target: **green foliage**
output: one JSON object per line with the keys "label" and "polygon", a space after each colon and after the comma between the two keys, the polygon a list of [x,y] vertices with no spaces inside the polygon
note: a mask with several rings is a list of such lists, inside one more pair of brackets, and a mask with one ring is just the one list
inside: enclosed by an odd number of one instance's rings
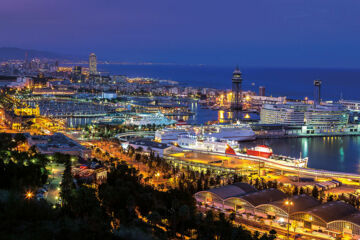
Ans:
{"label": "green foliage", "polygon": [[16,189],[21,190],[25,189],[34,188],[45,184],[48,178],[48,174],[46,167],[48,160],[44,155],[38,154],[31,151],[27,152],[20,152],[14,149],[18,146],[17,145],[25,142],[23,134],[16,134],[14,137],[10,134],[6,134],[2,133],[0,135],[0,189]]}
{"label": "green foliage", "polygon": [[[108,175],[108,181],[99,187],[99,198],[107,212],[111,212],[113,217],[113,221],[121,222],[115,235],[123,237],[125,236],[131,239],[136,239],[136,234],[133,229],[140,229],[139,234],[145,238],[151,235],[155,238],[162,239],[169,239],[187,236],[196,239],[242,239],[246,240],[259,239],[276,239],[271,235],[254,236],[248,231],[244,230],[241,226],[237,227],[232,224],[232,220],[236,219],[234,214],[229,220],[223,213],[215,214],[210,210],[205,215],[197,213],[194,199],[192,193],[178,189],[170,189],[166,192],[161,192],[141,183],[142,179],[137,170],[127,165],[123,162],[112,169]],[[147,218],[147,222],[140,221],[138,216]],[[158,226],[166,227],[167,231],[163,231]]]}
{"label": "green foliage", "polygon": [[[62,208],[53,209],[46,201],[29,200],[25,200],[21,194],[11,193],[8,200],[0,204],[0,233],[1,239],[12,239],[16,240],[21,239],[30,240],[35,239],[39,240],[46,239],[103,239],[113,239],[108,228],[104,227],[104,224],[109,222],[105,219],[101,217],[105,214],[98,215],[99,203],[95,204],[86,204],[78,213],[84,212],[86,207],[87,214],[79,215],[76,217],[69,216]],[[96,199],[91,191],[87,193],[83,193],[78,196],[81,201],[91,198]],[[75,206],[78,210],[79,205]]]}

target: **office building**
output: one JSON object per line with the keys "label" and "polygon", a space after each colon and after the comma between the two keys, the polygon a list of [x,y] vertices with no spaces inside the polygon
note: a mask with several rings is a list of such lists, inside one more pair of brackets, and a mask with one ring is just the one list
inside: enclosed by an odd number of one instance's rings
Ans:
{"label": "office building", "polygon": [[309,106],[305,104],[299,103],[288,103],[284,104],[264,104],[260,112],[260,122],[263,124],[274,124],[295,125],[304,125],[305,112]]}
{"label": "office building", "polygon": [[89,71],[90,75],[96,75],[98,74],[97,69],[97,58],[95,54],[93,53],[91,53],[89,57]]}
{"label": "office building", "polygon": [[81,81],[82,77],[82,67],[80,66],[74,66],[72,70],[72,80],[73,82],[77,82]]}

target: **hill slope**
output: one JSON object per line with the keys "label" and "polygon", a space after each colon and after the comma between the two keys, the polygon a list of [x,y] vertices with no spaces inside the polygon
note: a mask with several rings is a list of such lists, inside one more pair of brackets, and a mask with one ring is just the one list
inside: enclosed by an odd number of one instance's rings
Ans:
{"label": "hill slope", "polygon": [[28,59],[34,58],[38,58],[43,59],[43,58],[52,59],[57,59],[61,60],[66,59],[80,59],[80,57],[70,56],[63,55],[51,52],[35,50],[31,49],[24,49],[12,47],[0,47],[0,60],[19,59],[25,59],[25,55],[27,51],[28,55]]}

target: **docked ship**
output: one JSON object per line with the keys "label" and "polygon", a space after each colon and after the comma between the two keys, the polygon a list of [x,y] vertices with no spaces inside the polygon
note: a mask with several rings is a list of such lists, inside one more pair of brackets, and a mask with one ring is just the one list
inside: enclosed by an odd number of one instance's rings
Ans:
{"label": "docked ship", "polygon": [[254,132],[248,124],[230,124],[228,125],[212,125],[207,127],[203,127],[203,133],[204,137],[212,137],[222,141],[224,140],[237,141],[250,141],[255,140],[256,136]]}
{"label": "docked ship", "polygon": [[105,117],[97,119],[92,121],[93,124],[101,124],[114,125],[118,125],[123,124],[125,120],[124,119],[123,117],[107,116],[105,116]]}
{"label": "docked ship", "polygon": [[177,142],[180,136],[180,135],[184,135],[189,133],[187,129],[178,127],[176,128],[165,128],[161,130],[157,130],[155,133],[155,140],[156,142],[165,143],[172,143]]}
{"label": "docked ship", "polygon": [[160,126],[163,125],[165,126],[175,124],[176,122],[175,120],[171,120],[166,117],[161,113],[159,112],[154,114],[150,113],[148,114],[146,113],[142,114],[138,114],[131,117],[125,120],[124,124],[127,125],[134,125],[141,126],[152,125],[156,125]]}
{"label": "docked ship", "polygon": [[254,148],[247,149],[246,153],[247,155],[256,156],[260,157],[267,158],[271,157],[273,153],[271,148],[265,145],[259,145]]}
{"label": "docked ship", "polygon": [[235,142],[233,142],[221,141],[214,138],[205,137],[201,138],[199,136],[188,134],[182,134],[184,135],[180,135],[177,142],[180,147],[185,149],[202,151],[227,154],[236,155],[235,149],[238,147]]}
{"label": "docked ship", "polygon": [[261,145],[251,149],[249,149],[244,153],[240,152],[239,147],[235,142],[224,141],[216,140],[213,138],[200,138],[194,135],[181,135],[178,140],[178,144],[181,148],[198,151],[202,151],[212,153],[216,153],[228,155],[232,155],[236,156],[240,158],[244,158],[256,160],[271,164],[294,167],[300,167],[304,168],[307,167],[308,158],[300,158],[298,159],[286,156],[274,155],[272,149],[265,145]]}
{"label": "docked ship", "polygon": [[237,155],[241,156],[253,158],[258,159],[260,159],[266,162],[284,165],[285,166],[291,166],[307,168],[308,158],[294,158],[286,156],[277,155],[273,154],[273,151],[269,146],[265,145],[258,145],[258,146],[246,150],[246,154],[240,153]]}
{"label": "docked ship", "polygon": [[249,141],[255,139],[255,134],[252,130],[249,125],[245,124],[220,125],[216,125],[196,127],[192,127],[188,125],[184,124],[176,124],[177,128],[165,128],[161,130],[156,131],[155,136],[155,141],[166,143],[177,142],[180,135],[188,134],[192,134],[197,135],[200,140],[200,138],[209,139],[213,139],[213,141],[223,142],[227,142],[233,144],[232,142],[241,141]]}

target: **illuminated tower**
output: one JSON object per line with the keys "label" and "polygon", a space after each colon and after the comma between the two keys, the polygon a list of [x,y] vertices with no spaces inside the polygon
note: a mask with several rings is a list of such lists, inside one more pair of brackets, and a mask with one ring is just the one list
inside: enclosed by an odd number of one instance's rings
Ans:
{"label": "illuminated tower", "polygon": [[238,67],[237,66],[233,73],[232,82],[232,94],[231,109],[233,113],[233,120],[235,121],[240,120],[241,116],[240,116],[242,109],[242,78],[241,73]]}
{"label": "illuminated tower", "polygon": [[97,69],[97,59],[95,54],[93,53],[91,53],[89,57],[89,71],[90,75],[96,75],[98,74]]}
{"label": "illuminated tower", "polygon": [[314,105],[320,105],[321,101],[321,87],[322,81],[320,80],[314,80]]}

